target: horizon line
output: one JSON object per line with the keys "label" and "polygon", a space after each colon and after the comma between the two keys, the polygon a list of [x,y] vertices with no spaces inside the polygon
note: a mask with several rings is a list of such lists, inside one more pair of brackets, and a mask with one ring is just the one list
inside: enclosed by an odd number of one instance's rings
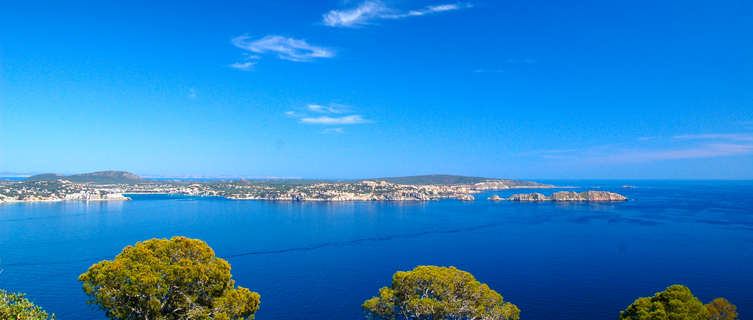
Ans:
{"label": "horizon line", "polygon": [[[238,175],[153,175],[148,174],[144,175],[135,174],[141,178],[161,180],[173,179],[198,180],[240,180],[244,179],[253,180],[328,180],[332,181],[343,180],[369,180],[385,178],[414,177],[419,176],[445,175],[452,176],[485,178],[490,179],[525,180],[530,181],[593,181],[597,180],[604,181],[753,181],[753,178],[645,178],[626,178],[612,177],[608,178],[590,177],[562,178],[528,177],[490,177],[475,175],[451,174],[439,173],[441,174],[388,175],[373,177],[348,177],[350,178],[323,177],[283,176]],[[42,174],[51,174],[51,172],[28,173],[8,172],[0,172],[0,179],[20,179]],[[80,173],[63,173],[62,176],[108,171],[119,171],[133,173],[129,171],[117,170],[102,170]]]}

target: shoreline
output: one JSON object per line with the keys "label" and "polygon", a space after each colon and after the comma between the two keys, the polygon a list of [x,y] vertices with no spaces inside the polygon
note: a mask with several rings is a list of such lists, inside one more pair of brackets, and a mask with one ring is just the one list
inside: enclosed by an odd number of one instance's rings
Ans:
{"label": "shoreline", "polygon": [[213,195],[207,195],[161,192],[156,191],[150,192],[123,192],[121,195],[125,198],[103,199],[45,199],[23,200],[0,200],[0,204],[11,203],[41,203],[64,202],[100,202],[123,201],[132,201],[133,199],[128,195],[158,195],[207,198],[218,198],[226,200],[239,201],[259,201],[282,202],[314,202],[318,203],[325,202],[419,202],[428,202],[444,200],[455,200],[463,202],[473,202],[482,199],[476,199],[473,195],[485,192],[501,191],[512,189],[555,189],[576,188],[574,187],[562,187],[558,186],[548,187],[529,187],[512,187],[504,189],[474,190],[466,194],[453,197],[442,197],[426,199],[411,198],[393,199],[366,199],[362,198],[344,199],[320,199],[316,198],[300,199],[284,199],[253,197],[249,198]]}
{"label": "shoreline", "polygon": [[41,203],[45,202],[49,203],[56,202],[103,202],[126,201],[131,201],[131,198],[127,198],[125,199],[91,199],[87,200],[77,199],[49,199],[27,200],[1,200],[0,205],[8,203],[8,204],[13,203]]}
{"label": "shoreline", "polygon": [[73,201],[122,201],[133,200],[129,196],[135,197],[153,195],[196,197],[217,197],[229,200],[293,201],[330,202],[401,201],[418,202],[450,199],[462,201],[475,201],[478,194],[495,191],[541,189],[560,189],[572,187],[513,180],[492,180],[468,184],[403,184],[384,181],[363,180],[358,182],[342,183],[283,184],[273,183],[249,183],[245,181],[237,181],[210,183],[176,184],[171,183],[139,184],[100,184],[76,183],[62,179],[7,183],[0,196],[0,203],[35,203]]}

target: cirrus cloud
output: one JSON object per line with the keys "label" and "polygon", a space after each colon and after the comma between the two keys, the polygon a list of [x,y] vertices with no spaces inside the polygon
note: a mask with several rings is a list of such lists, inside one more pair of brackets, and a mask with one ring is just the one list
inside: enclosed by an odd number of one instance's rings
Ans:
{"label": "cirrus cloud", "polygon": [[301,118],[299,122],[307,124],[332,125],[348,125],[368,123],[371,121],[365,119],[360,115],[347,115],[349,116],[333,117],[329,116],[309,117]]}
{"label": "cirrus cloud", "polygon": [[327,134],[340,134],[344,133],[344,130],[342,128],[338,127],[334,128],[327,128],[321,131],[323,132],[320,133]]}
{"label": "cirrus cloud", "polygon": [[660,161],[694,159],[702,159],[737,156],[748,156],[753,155],[753,135],[748,133],[708,133],[706,134],[693,134],[675,135],[670,138],[652,137],[641,137],[633,141],[625,141],[617,143],[579,148],[550,150],[545,150],[522,153],[523,156],[537,156],[546,159],[561,161],[570,161],[580,163],[616,164],[641,163]]}
{"label": "cirrus cloud", "polygon": [[741,133],[714,133],[710,134],[693,134],[677,135],[672,138],[678,139],[685,140],[721,140],[744,141],[753,141],[753,134]]}
{"label": "cirrus cloud", "polygon": [[331,49],[310,44],[306,41],[301,39],[297,39],[275,35],[268,35],[259,39],[255,39],[246,35],[233,38],[231,42],[235,46],[246,51],[244,61],[231,64],[230,67],[244,71],[248,71],[261,59],[261,55],[276,55],[279,59],[297,62],[307,62],[323,58],[331,58],[335,56],[335,52]]}
{"label": "cirrus cloud", "polygon": [[307,107],[308,110],[313,112],[320,113],[328,113],[339,114],[347,112],[348,108],[347,106],[339,105],[327,105],[309,104]]}
{"label": "cirrus cloud", "polygon": [[461,3],[434,5],[424,7],[424,8],[406,11],[399,11],[388,7],[378,0],[369,0],[362,3],[355,8],[343,10],[332,10],[323,15],[322,23],[327,26],[334,27],[355,27],[370,24],[372,21],[382,19],[399,19],[420,16],[437,13],[458,10],[471,7],[471,5],[466,3]]}
{"label": "cirrus cloud", "polygon": [[[325,105],[317,104],[309,104],[304,108],[298,110],[300,111],[290,110],[285,112],[285,116],[298,119],[299,123],[310,125],[331,126],[353,125],[371,123],[373,123],[360,114],[354,114],[351,107],[346,105],[334,104]],[[341,127],[329,127],[321,131],[321,133],[345,133]]]}
{"label": "cirrus cloud", "polygon": [[236,69],[244,71],[249,71],[253,70],[253,66],[258,62],[247,61],[245,62],[236,62],[232,64],[230,64],[230,67]]}

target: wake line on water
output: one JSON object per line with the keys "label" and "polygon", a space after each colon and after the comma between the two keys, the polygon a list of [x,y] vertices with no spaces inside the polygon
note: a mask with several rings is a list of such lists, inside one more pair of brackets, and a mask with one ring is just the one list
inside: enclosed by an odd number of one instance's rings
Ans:
{"label": "wake line on water", "polygon": [[439,234],[449,234],[474,231],[501,225],[504,223],[491,223],[482,225],[445,230],[426,231],[414,233],[393,235],[362,238],[352,240],[320,243],[316,245],[303,247],[298,247],[274,250],[251,251],[230,255],[223,256],[220,258],[233,258],[256,255],[261,255],[276,254],[300,251],[310,251],[330,247],[336,247],[356,245],[363,243],[370,242],[388,241],[398,239],[413,238],[417,238],[428,235]]}
{"label": "wake line on water", "polygon": [[[292,252],[311,251],[331,247],[338,247],[358,245],[363,243],[387,241],[398,239],[418,238],[429,235],[461,233],[496,227],[505,224],[501,222],[458,228],[442,230],[435,230],[401,234],[371,237],[342,241],[326,242],[309,246],[286,248],[282,249],[250,251],[227,255],[220,256],[218,258],[229,259],[249,256],[283,254]],[[0,264],[1,268],[18,267],[43,266],[59,265],[101,261],[103,260],[112,259],[112,257],[97,257],[95,258],[86,258],[71,260],[57,261],[35,262],[4,263]]]}

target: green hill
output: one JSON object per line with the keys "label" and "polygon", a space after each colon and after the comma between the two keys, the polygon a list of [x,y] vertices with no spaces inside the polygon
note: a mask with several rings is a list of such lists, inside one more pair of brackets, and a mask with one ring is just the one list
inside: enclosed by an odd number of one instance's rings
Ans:
{"label": "green hill", "polygon": [[376,178],[367,180],[384,181],[399,184],[421,185],[423,184],[446,185],[469,184],[474,184],[482,182],[502,183],[508,186],[515,187],[549,187],[552,185],[542,184],[537,182],[518,180],[480,177],[453,175],[420,175],[416,176],[392,177]]}
{"label": "green hill", "polygon": [[148,181],[132,173],[121,171],[101,171],[99,172],[85,173],[66,176],[50,173],[46,174],[34,175],[24,180],[27,181],[45,181],[63,179],[76,183],[108,184],[130,184],[147,182]]}
{"label": "green hill", "polygon": [[500,179],[453,175],[441,175],[438,174],[434,175],[421,175],[415,176],[389,177],[370,179],[369,180],[385,181],[387,182],[399,184],[431,184],[444,185],[467,184],[472,184],[491,180],[495,181],[503,179]]}
{"label": "green hill", "polygon": [[65,177],[62,175],[51,173],[46,173],[44,174],[40,174],[31,176],[23,180],[26,181],[30,182],[41,181],[49,181],[53,180],[62,179]]}

